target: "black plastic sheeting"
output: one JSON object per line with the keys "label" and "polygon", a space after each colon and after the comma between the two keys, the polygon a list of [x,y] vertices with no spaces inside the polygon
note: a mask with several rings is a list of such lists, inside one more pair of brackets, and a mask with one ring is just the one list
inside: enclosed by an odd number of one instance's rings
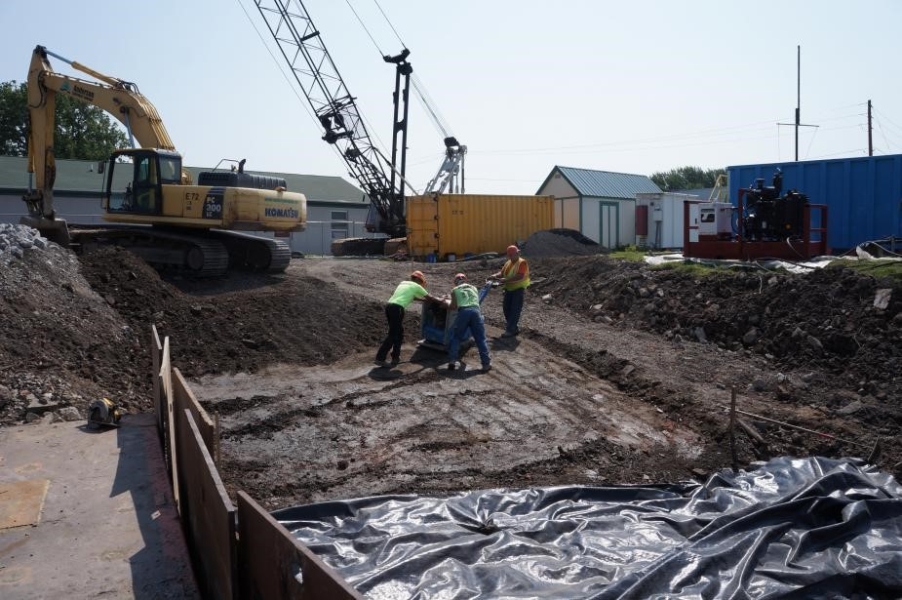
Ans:
{"label": "black plastic sheeting", "polygon": [[275,517],[361,593],[372,599],[566,598],[902,598],[902,488],[893,478],[857,460],[778,458],[735,475],[730,470],[714,475],[705,483],[658,486],[586,487],[477,491],[446,498],[384,496],[295,507],[274,512]]}

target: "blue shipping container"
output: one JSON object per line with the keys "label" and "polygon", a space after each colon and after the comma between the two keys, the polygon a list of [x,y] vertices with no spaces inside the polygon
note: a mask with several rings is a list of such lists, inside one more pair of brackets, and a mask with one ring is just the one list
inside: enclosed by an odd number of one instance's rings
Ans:
{"label": "blue shipping container", "polygon": [[756,178],[763,178],[765,186],[771,186],[775,169],[780,168],[783,174],[783,193],[793,188],[807,195],[811,204],[826,204],[828,212],[828,245],[836,251],[845,251],[867,241],[884,239],[892,236],[902,239],[902,154],[880,156],[813,161],[776,163],[728,167],[730,202],[737,205],[739,188],[753,187]]}

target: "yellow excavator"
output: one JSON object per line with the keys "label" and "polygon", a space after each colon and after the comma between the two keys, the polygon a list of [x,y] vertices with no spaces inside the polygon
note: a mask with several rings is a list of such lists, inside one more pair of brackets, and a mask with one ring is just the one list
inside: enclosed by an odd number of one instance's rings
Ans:
{"label": "yellow excavator", "polygon": [[[288,191],[285,179],[245,173],[243,159],[236,170],[200,172],[196,185],[186,170],[154,105],[130,82],[106,75],[55,54],[38,45],[33,52],[26,86],[30,122],[28,152],[29,188],[24,198],[29,214],[20,221],[62,245],[81,248],[99,244],[114,244],[128,248],[158,268],[173,269],[195,277],[220,276],[231,268],[270,272],[285,271],[291,259],[290,246],[283,240],[240,233],[238,231],[263,231],[283,234],[305,230],[307,217],[306,197],[302,194]],[[54,138],[56,95],[61,93],[102,109],[124,124],[133,148],[115,150],[105,165],[106,175],[101,200],[104,220],[112,224],[100,226],[71,226],[57,216],[52,193],[55,179]],[[98,80],[90,81],[54,72],[49,62],[49,55]]]}

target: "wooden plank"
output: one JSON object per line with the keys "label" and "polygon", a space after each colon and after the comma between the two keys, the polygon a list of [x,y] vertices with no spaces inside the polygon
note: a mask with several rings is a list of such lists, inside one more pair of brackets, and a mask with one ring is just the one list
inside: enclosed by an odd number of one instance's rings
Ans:
{"label": "wooden plank", "polygon": [[0,530],[24,526],[36,526],[40,521],[42,512],[50,481],[46,479],[32,479],[26,480],[0,483]]}
{"label": "wooden plank", "polygon": [[214,458],[214,462],[218,464],[217,450],[219,433],[216,422],[199,403],[179,369],[173,368],[173,388],[175,408],[179,414],[186,409],[191,411],[207,449]]}
{"label": "wooden plank", "polygon": [[160,376],[165,402],[166,419],[168,423],[167,431],[168,449],[170,461],[170,474],[173,484],[173,490],[174,500],[180,516],[183,515],[180,497],[178,469],[177,426],[175,419],[174,401],[172,387],[172,374],[170,354],[170,341],[168,335],[164,338],[160,372]]}
{"label": "wooden plank", "polygon": [[242,490],[237,493],[238,513],[238,583],[242,599],[267,599],[271,598],[309,600],[328,598],[334,600],[363,600],[363,596],[358,593],[333,570],[314,554]]}
{"label": "wooden plank", "polygon": [[182,519],[192,551],[198,583],[204,598],[223,600],[235,600],[236,596],[236,559],[237,553],[235,511],[213,461],[190,410],[185,409],[180,415],[178,431],[179,435],[179,472],[181,476],[178,481],[183,510]]}
{"label": "wooden plank", "polygon": [[162,394],[162,387],[160,379],[160,373],[163,348],[155,325],[151,325],[151,351],[153,363],[153,399],[154,411],[157,418],[157,423],[158,431],[161,441],[165,438],[165,413],[163,409],[164,405]]}

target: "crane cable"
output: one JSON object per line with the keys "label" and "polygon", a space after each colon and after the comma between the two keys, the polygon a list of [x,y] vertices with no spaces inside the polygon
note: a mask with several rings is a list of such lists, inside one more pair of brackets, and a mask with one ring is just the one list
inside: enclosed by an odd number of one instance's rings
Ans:
{"label": "crane cable", "polygon": [[[432,119],[434,124],[441,135],[445,138],[450,137],[448,132],[450,128],[433,101],[431,101],[429,94],[424,85],[415,72],[411,78],[414,90],[419,98],[425,109]],[[385,57],[386,53],[381,50],[381,48],[359,14],[349,0],[344,0],[366,33],[381,57]],[[376,6],[388,25],[403,48],[408,48],[384,10],[381,6],[378,0],[373,0]]]}
{"label": "crane cable", "polygon": [[[283,77],[298,100],[302,107],[318,128],[321,127],[321,123],[309,105],[307,99],[301,97],[296,87],[297,80],[293,81],[285,72],[282,61],[278,60],[264,37],[261,33],[254,20],[248,12],[244,4],[243,0],[236,0],[261,41],[264,47]],[[343,161],[342,155],[339,149],[330,143],[330,146],[337,156]]]}
{"label": "crane cable", "polygon": [[[443,137],[448,137],[448,130],[449,128],[445,119],[441,116],[436,104],[432,100],[422,81],[414,71],[412,79],[414,89],[426,109],[432,117],[435,124],[438,128]],[[408,47],[381,6],[378,0],[374,0],[375,4],[390,28],[393,32],[403,48]]]}

